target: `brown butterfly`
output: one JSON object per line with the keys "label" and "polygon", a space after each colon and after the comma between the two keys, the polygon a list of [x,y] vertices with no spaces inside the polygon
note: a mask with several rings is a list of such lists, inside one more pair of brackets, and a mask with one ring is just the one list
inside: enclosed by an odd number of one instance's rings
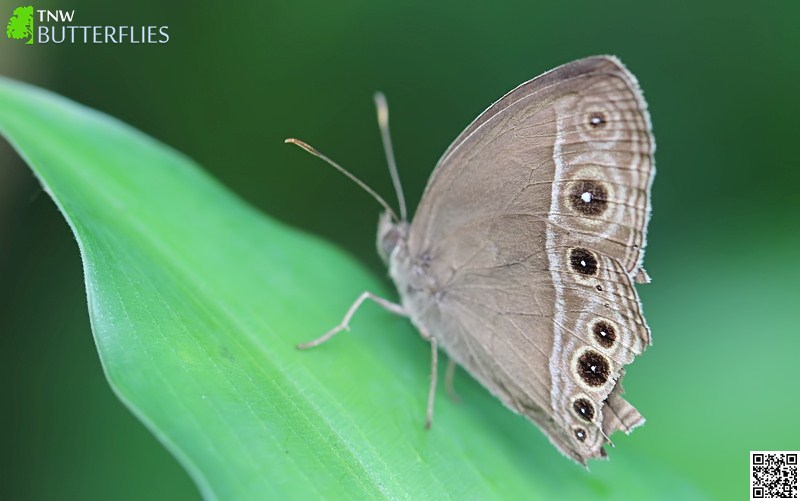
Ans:
{"label": "brown butterfly", "polygon": [[[603,446],[617,429],[629,432],[645,420],[621,395],[624,368],[652,342],[633,283],[650,282],[642,266],[654,168],[654,143],[647,107],[635,77],[614,57],[600,56],[573,61],[518,86],[482,113],[448,148],[434,170],[412,222],[408,221],[389,140],[387,109],[382,95],[377,96],[379,119],[392,175],[400,200],[400,217],[374,192],[344,171],[382,203],[386,210],[379,221],[378,251],[387,263],[401,300],[398,305],[365,291],[337,327],[301,348],[319,345],[344,328],[363,301],[369,298],[393,312],[408,317],[432,347],[432,372],[427,415],[428,427],[432,419],[438,347],[449,355],[448,382],[457,363],[508,407],[536,423],[565,455],[584,465],[589,458],[606,456]],[[309,151],[344,170],[305,143],[289,139]]]}

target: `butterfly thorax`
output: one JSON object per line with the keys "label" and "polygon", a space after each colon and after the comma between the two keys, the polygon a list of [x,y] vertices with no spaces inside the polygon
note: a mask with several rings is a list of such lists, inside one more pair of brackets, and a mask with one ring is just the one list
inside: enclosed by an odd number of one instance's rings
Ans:
{"label": "butterfly thorax", "polygon": [[437,302],[441,289],[432,275],[428,273],[428,268],[424,260],[411,255],[408,244],[409,223],[405,221],[395,222],[388,213],[383,213],[379,221],[377,247],[380,255],[389,268],[390,275],[395,283],[403,305],[408,312],[411,320],[418,328],[426,330],[420,323],[420,316]]}

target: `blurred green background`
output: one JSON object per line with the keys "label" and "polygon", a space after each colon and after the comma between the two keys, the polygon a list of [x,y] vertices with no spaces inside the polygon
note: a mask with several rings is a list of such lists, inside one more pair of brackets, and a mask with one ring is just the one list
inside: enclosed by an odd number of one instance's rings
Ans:
{"label": "blurred green background", "polygon": [[[747,496],[749,450],[800,450],[797,360],[800,355],[800,222],[800,166],[796,146],[800,129],[800,2],[609,2],[529,2],[523,3],[326,1],[209,3],[138,1],[129,4],[79,0],[36,2],[35,9],[75,9],[77,24],[169,25],[168,45],[26,45],[0,38],[0,74],[45,87],[129,123],[195,159],[232,190],[271,216],[337,243],[381,275],[385,273],[373,247],[378,206],[364,193],[319,161],[283,143],[283,137],[298,136],[337,160],[389,199],[393,197],[374,116],[371,94],[380,89],[389,97],[396,154],[409,202],[414,208],[434,164],[453,138],[492,101],[524,80],[572,59],[599,53],[617,54],[639,78],[651,109],[658,149],[646,268],[655,281],[640,290],[655,345],[628,370],[627,396],[649,420],[622,445],[645,452],[656,464],[680,471],[713,499],[733,499]],[[177,463],[116,399],[104,379],[91,336],[77,245],[54,205],[7,143],[0,142],[0,357],[2,440],[0,499],[198,498],[198,492]],[[3,23],[19,3],[0,1]]]}

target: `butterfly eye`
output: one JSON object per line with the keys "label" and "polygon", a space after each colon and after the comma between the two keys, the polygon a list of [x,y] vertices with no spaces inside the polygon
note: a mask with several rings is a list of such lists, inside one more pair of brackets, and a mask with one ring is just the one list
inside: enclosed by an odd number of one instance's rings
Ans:
{"label": "butterfly eye", "polygon": [[592,331],[597,342],[604,348],[611,348],[614,344],[617,338],[616,330],[608,321],[601,320],[594,323],[592,327]]}
{"label": "butterfly eye", "polygon": [[594,112],[589,115],[588,122],[589,126],[594,129],[601,128],[605,127],[607,123],[607,119],[605,113],[599,112]]}
{"label": "butterfly eye", "polygon": [[608,203],[608,191],[602,183],[589,180],[584,180],[574,184],[570,192],[569,200],[572,208],[582,215],[594,216],[602,214],[607,209]]}
{"label": "butterfly eye", "polygon": [[603,385],[607,382],[610,375],[610,367],[606,358],[599,353],[593,350],[588,350],[580,356],[577,361],[577,372],[581,379],[588,385],[592,387],[599,387]]}
{"label": "butterfly eye", "polygon": [[596,275],[598,268],[598,261],[594,254],[586,249],[582,248],[574,248],[570,250],[569,257],[570,265],[573,270],[583,275]]}
{"label": "butterfly eye", "polygon": [[578,416],[586,421],[592,421],[595,413],[594,408],[592,404],[588,399],[584,398],[577,398],[573,403],[573,409]]}
{"label": "butterfly eye", "polygon": [[581,428],[575,428],[574,431],[576,437],[580,442],[584,442],[585,441],[587,437],[587,433],[585,429]]}

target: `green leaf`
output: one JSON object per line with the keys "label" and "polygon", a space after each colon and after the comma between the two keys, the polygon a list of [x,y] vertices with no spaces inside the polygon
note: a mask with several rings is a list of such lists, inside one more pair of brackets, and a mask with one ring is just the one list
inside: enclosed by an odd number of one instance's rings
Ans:
{"label": "green leaf", "polygon": [[186,157],[118,121],[41,90],[0,79],[0,130],[30,165],[71,226],[81,251],[92,329],[105,372],[114,391],[188,470],[205,497],[234,499],[311,497],[440,499],[455,498],[698,498],[695,488],[651,458],[638,456],[623,443],[636,438],[621,437],[610,462],[591,464],[591,474],[561,456],[532,424],[505,409],[475,382],[460,373],[455,381],[463,403],[439,398],[433,430],[423,428],[430,351],[408,323],[369,304],[356,315],[351,331],[316,349],[299,353],[293,346],[333,327],[359,293],[366,289],[392,298],[385,284],[333,246],[265,217],[224,189]]}

